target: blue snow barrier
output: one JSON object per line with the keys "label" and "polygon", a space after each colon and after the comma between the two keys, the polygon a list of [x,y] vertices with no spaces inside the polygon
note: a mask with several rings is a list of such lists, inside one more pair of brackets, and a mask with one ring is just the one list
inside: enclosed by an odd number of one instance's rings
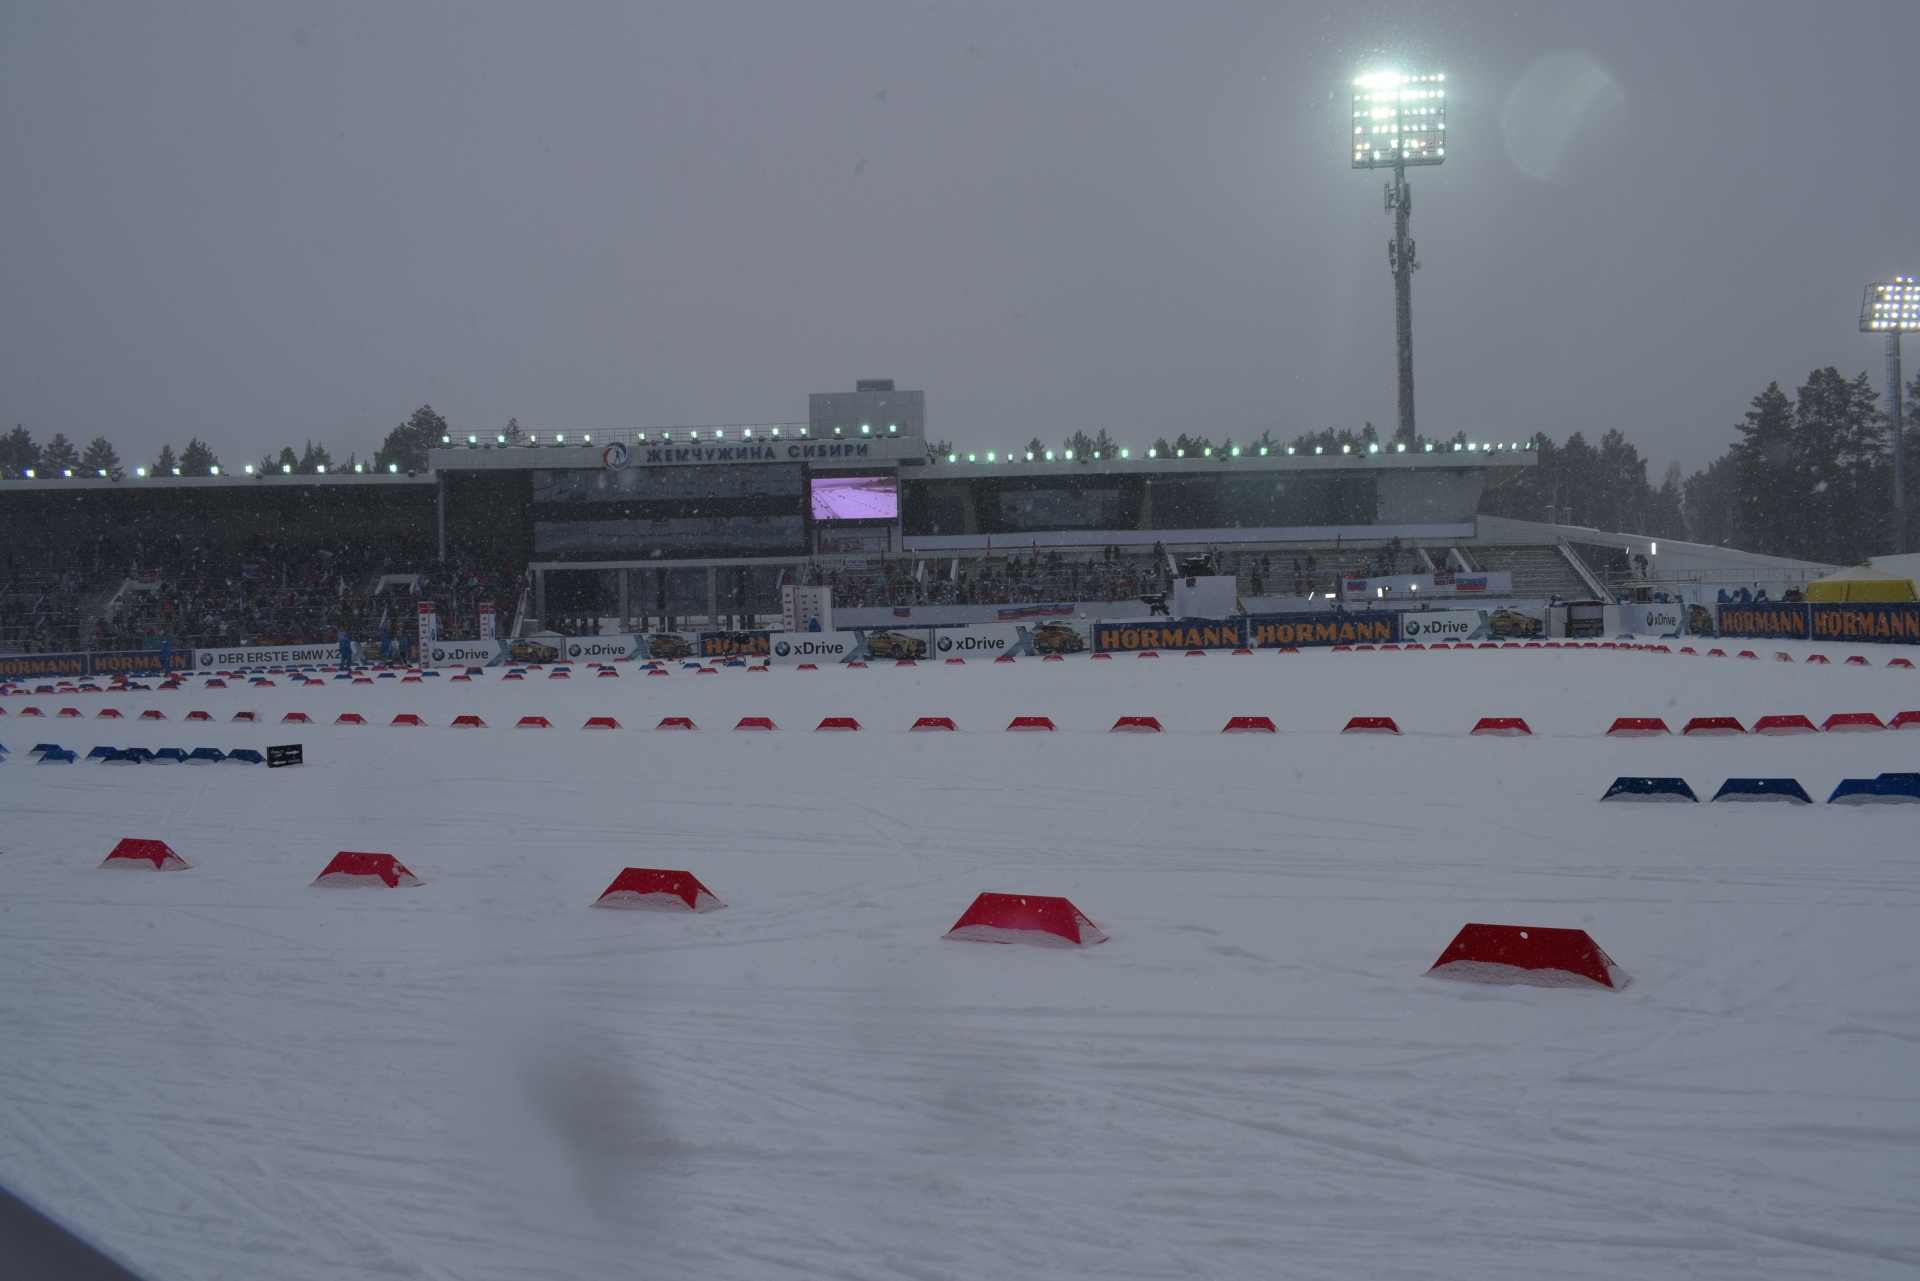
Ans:
{"label": "blue snow barrier", "polygon": [[1920,803],[1920,775],[1905,773],[1884,773],[1872,779],[1843,779],[1829,797],[1828,804],[1887,804]]}
{"label": "blue snow barrier", "polygon": [[123,758],[133,763],[144,763],[153,759],[153,753],[148,749],[140,747],[130,747],[123,750],[122,754]]}
{"label": "blue snow barrier", "polygon": [[160,761],[184,762],[189,758],[186,750],[176,747],[166,747],[154,751],[153,760]]}
{"label": "blue snow barrier", "polygon": [[100,758],[100,763],[104,765],[137,765],[142,762],[142,758],[134,754],[131,749],[108,749],[108,753]]}
{"label": "blue snow barrier", "polygon": [[217,763],[225,758],[225,754],[218,749],[207,747],[202,747],[194,749],[186,756],[187,763]]}
{"label": "blue snow barrier", "polygon": [[96,745],[87,755],[86,760],[103,760],[120,756],[120,749],[102,745]]}
{"label": "blue snow barrier", "polygon": [[72,749],[62,749],[55,747],[40,756],[40,763],[75,763],[78,754]]}
{"label": "blue snow barrier", "polygon": [[396,674],[391,671],[377,673],[376,679],[397,679]]}
{"label": "blue snow barrier", "polygon": [[351,681],[353,678],[351,674],[342,672],[336,675],[331,678],[336,681]]}
{"label": "blue snow barrier", "polygon": [[1724,801],[1741,802],[1783,801],[1795,804],[1812,804],[1812,798],[1797,780],[1790,778],[1729,778],[1711,799],[1716,802]]}
{"label": "blue snow barrier", "polygon": [[428,669],[422,673],[423,676],[428,677],[438,677],[441,675],[440,671],[433,669]]}
{"label": "blue snow barrier", "polygon": [[56,743],[38,743],[30,750],[30,754],[43,754],[52,751],[58,751],[62,750],[60,745]]}
{"label": "blue snow barrier", "polygon": [[1697,802],[1698,798],[1683,778],[1623,777],[1616,780],[1601,799],[1640,802]]}
{"label": "blue snow barrier", "polygon": [[264,764],[264,758],[261,753],[253,749],[240,748],[230,751],[225,758],[227,761],[251,764]]}

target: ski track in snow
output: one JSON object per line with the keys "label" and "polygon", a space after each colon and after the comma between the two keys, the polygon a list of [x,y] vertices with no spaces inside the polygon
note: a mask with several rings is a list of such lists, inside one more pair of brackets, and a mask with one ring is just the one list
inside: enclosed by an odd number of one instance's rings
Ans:
{"label": "ski track in snow", "polygon": [[[1613,719],[1920,708],[1920,672],[1841,666],[1849,647],[1827,645],[1828,667],[1617,652],[1521,650],[1136,658],[622,678],[162,691],[0,701],[122,710],[125,721],[0,720],[0,943],[0,1180],[159,1281],[322,1278],[1100,1278],[1911,1277],[1920,1271],[1920,933],[1914,808],[1598,805],[1616,774],[1681,774],[1705,797],[1728,775],[1796,776],[1820,799],[1843,777],[1920,768],[1920,732],[1789,738],[1606,740]],[[1472,920],[1587,928],[1632,979],[1621,992],[1476,986],[1421,977],[1460,925]],[[1113,938],[1081,953],[940,940],[980,890],[1065,894]],[[35,766],[20,753],[45,738],[76,747],[306,744],[303,768]],[[703,916],[593,911],[593,898],[626,865],[691,869],[729,907]],[[309,888],[336,850],[393,852],[426,883],[394,892]],[[98,870],[120,836],[164,838],[193,865],[178,874]],[[1479,715],[1524,715],[1533,739],[1469,738]],[[1340,736],[1359,714],[1396,716],[1405,737]],[[1220,735],[1234,714],[1271,714],[1280,735]],[[1107,735],[1118,715],[1157,715],[1162,735]],[[1051,715],[1059,733],[1004,734],[1014,714]],[[919,715],[953,715],[960,734],[906,733]],[[861,734],[810,734],[822,715],[856,715]],[[701,733],[652,733],[661,715],[692,715]],[[732,733],[740,715],[772,715],[779,733]],[[508,729],[527,713],[551,716],[552,731]],[[574,728],[611,712],[623,731]],[[493,729],[443,728],[472,711]],[[412,710],[434,729],[385,726]]]}

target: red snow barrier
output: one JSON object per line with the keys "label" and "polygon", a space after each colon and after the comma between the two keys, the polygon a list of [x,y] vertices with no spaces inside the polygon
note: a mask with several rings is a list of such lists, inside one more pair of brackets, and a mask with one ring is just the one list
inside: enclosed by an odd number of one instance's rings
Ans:
{"label": "red snow barrier", "polygon": [[1898,730],[1914,728],[1920,728],[1920,711],[1902,711],[1894,716],[1887,722],[1888,728]]}
{"label": "red snow barrier", "polygon": [[425,723],[422,717],[417,714],[409,713],[395,714],[389,726],[409,726],[424,727]]}
{"label": "red snow barrier", "polygon": [[79,718],[83,715],[77,708],[67,707],[59,710],[57,714],[57,718]]}
{"label": "red snow barrier", "polygon": [[1681,731],[1683,736],[1739,735],[1748,732],[1736,717],[1694,717],[1688,721]]}
{"label": "red snow barrier", "polygon": [[126,838],[117,843],[103,861],[101,867],[121,867],[150,866],[156,870],[185,870],[190,866],[161,840]]}
{"label": "red snow barrier", "polygon": [[914,667],[918,665],[915,660],[908,658],[895,660],[895,667]]}
{"label": "red snow barrier", "polygon": [[1804,662],[1810,663],[1829,664],[1830,660],[1823,654],[1814,653],[1809,655]]}
{"label": "red snow barrier", "polygon": [[1765,715],[1757,719],[1752,730],[1755,735],[1780,736],[1817,732],[1817,727],[1805,715],[1791,714]]}
{"label": "red snow barrier", "polygon": [[958,657],[950,657],[945,660],[947,665],[965,665],[966,659]]}
{"label": "red snow barrier", "polygon": [[1776,652],[1773,658],[1777,661],[1791,662],[1794,661],[1791,654],[1784,652]]}
{"label": "red snow barrier", "polygon": [[255,712],[249,711],[240,711],[234,713],[230,720],[234,722],[244,721],[248,722],[252,722],[256,720]]}
{"label": "red snow barrier", "polygon": [[1402,733],[1392,717],[1375,717],[1357,716],[1350,719],[1341,732],[1346,733],[1373,733],[1398,735]]}
{"label": "red snow barrier", "polygon": [[1506,736],[1531,736],[1531,730],[1524,718],[1512,717],[1483,717],[1478,720],[1470,732],[1471,735]]}
{"label": "red snow barrier", "polygon": [[1104,652],[1097,652],[1090,655],[1090,659],[1103,660],[1112,660],[1112,654]]}
{"label": "red snow barrier", "polygon": [[1887,726],[1872,712],[1831,714],[1821,726],[1822,731],[1834,733],[1869,732],[1884,730]]}
{"label": "red snow barrier", "polygon": [[1616,989],[1627,982],[1614,963],[1584,930],[1479,924],[1466,924],[1429,970],[1428,975],[1486,983],[1562,987],[1579,986],[1589,982]]}
{"label": "red snow barrier", "polygon": [[1042,657],[1042,661],[1056,661],[1065,662],[1064,656],[1057,654],[1047,654]]}
{"label": "red snow barrier", "polygon": [[189,712],[184,719],[191,721],[210,721],[213,719],[210,714],[204,711],[195,710]]}
{"label": "red snow barrier", "polygon": [[1162,733],[1162,727],[1157,718],[1150,716],[1120,716],[1108,732],[1115,733]]}
{"label": "red snow barrier", "polygon": [[1052,947],[1088,946],[1106,941],[1107,936],[1065,897],[981,893],[943,938],[1002,943],[1021,943]]}
{"label": "red snow barrier", "polygon": [[1148,658],[1156,659],[1160,656],[1157,651],[1151,650],[1139,651],[1138,657],[1143,659]]}
{"label": "red snow barrier", "polygon": [[1192,649],[1185,652],[1185,657],[1199,657],[1203,658],[1207,656],[1206,651],[1201,649]]}
{"label": "red snow barrier", "polygon": [[1758,654],[1750,650],[1742,650],[1735,656],[1740,659],[1758,660]]}
{"label": "red snow barrier", "polygon": [[146,720],[162,720],[166,719],[165,714],[157,709],[148,709],[140,713],[139,719]]}
{"label": "red snow barrier", "polygon": [[823,718],[816,728],[816,732],[825,731],[859,731],[861,727],[855,717],[834,717],[830,716]]}
{"label": "red snow barrier", "polygon": [[1270,717],[1258,715],[1231,717],[1223,728],[1223,733],[1273,733],[1277,732],[1274,722]]}
{"label": "red snow barrier", "polygon": [[341,887],[370,886],[377,881],[390,888],[419,885],[423,883],[392,855],[381,853],[342,852],[336,855],[312,884],[316,886]]}
{"label": "red snow barrier", "polygon": [[621,674],[618,669],[609,667],[601,669],[598,673],[598,678],[619,678]]}
{"label": "red snow barrier", "polygon": [[1914,668],[1914,664],[1912,660],[1904,657],[1897,657],[1889,660],[1887,666],[1891,668],[1905,668],[1910,669]]}
{"label": "red snow barrier", "polygon": [[455,717],[450,727],[455,728],[485,728],[485,723],[480,716],[473,714],[464,714]]}
{"label": "red snow barrier", "polygon": [[952,731],[957,732],[957,726],[952,718],[943,716],[939,717],[930,716],[918,718],[909,729],[915,732],[942,731]]}
{"label": "red snow barrier", "polygon": [[521,717],[516,723],[516,728],[551,728],[551,723],[549,719],[543,716],[535,715],[527,715]]}
{"label": "red snow barrier", "polygon": [[20,709],[18,715],[22,716],[43,717],[42,711],[36,707],[30,706]]}
{"label": "red snow barrier", "polygon": [[650,676],[655,675],[660,675],[665,676],[671,674],[667,671],[660,668],[653,668],[648,670],[647,674]]}
{"label": "red snow barrier", "polygon": [[663,717],[656,727],[656,730],[696,730],[697,726],[689,717]]}
{"label": "red snow barrier", "polygon": [[1053,731],[1056,727],[1049,717],[1041,716],[1015,716],[1007,727],[1007,732],[1026,731]]}
{"label": "red snow barrier", "polygon": [[735,731],[749,730],[772,731],[777,728],[769,716],[746,716],[741,718],[734,727]]}
{"label": "red snow barrier", "polygon": [[1869,660],[1863,656],[1859,655],[1854,655],[1845,659],[1845,665],[1851,665],[1870,666]]}
{"label": "red snow barrier", "polygon": [[678,870],[627,868],[621,871],[593,906],[638,910],[707,912],[726,906],[689,872]]}
{"label": "red snow barrier", "polygon": [[1663,719],[1656,717],[1620,717],[1615,720],[1607,732],[1607,736],[1636,737],[1646,737],[1664,735],[1670,732]]}
{"label": "red snow barrier", "polygon": [[583,725],[582,729],[605,729],[616,730],[622,727],[613,716],[595,716],[589,718]]}
{"label": "red snow barrier", "polygon": [[997,656],[993,661],[997,663],[1014,663],[1016,660],[1012,654]]}
{"label": "red snow barrier", "polygon": [[1231,656],[1252,656],[1254,652],[1250,649],[1244,648],[1236,648],[1231,652]]}
{"label": "red snow barrier", "polygon": [[112,708],[102,708],[96,714],[96,718],[117,719],[123,718],[122,714],[119,710]]}
{"label": "red snow barrier", "polygon": [[311,717],[303,712],[294,711],[285,713],[282,718],[282,723],[311,723]]}
{"label": "red snow barrier", "polygon": [[348,712],[338,715],[334,723],[338,725],[366,725],[365,717],[361,714]]}
{"label": "red snow barrier", "polygon": [[[814,663],[803,663],[796,666],[796,670],[818,670],[818,665]],[[660,674],[666,674],[664,672]]]}

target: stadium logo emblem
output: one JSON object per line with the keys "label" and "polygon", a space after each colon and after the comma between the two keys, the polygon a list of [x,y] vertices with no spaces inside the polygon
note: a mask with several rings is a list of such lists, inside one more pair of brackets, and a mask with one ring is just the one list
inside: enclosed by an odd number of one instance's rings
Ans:
{"label": "stadium logo emblem", "polygon": [[630,450],[625,443],[617,441],[603,448],[602,455],[603,464],[606,469],[618,471],[627,467],[630,461]]}
{"label": "stadium logo emblem", "polygon": [[569,644],[568,652],[571,657],[578,657],[581,653],[581,646],[577,643]]}
{"label": "stadium logo emblem", "polygon": [[445,660],[445,653],[442,649],[436,648],[432,652],[431,658],[437,662]]}
{"label": "stadium logo emblem", "polygon": [[203,654],[200,659],[200,665],[203,667],[211,667],[214,663],[214,657],[210,654]]}
{"label": "stadium logo emblem", "polygon": [[945,635],[939,635],[937,642],[937,646],[940,651],[945,652],[951,650],[953,643],[951,638]]}
{"label": "stadium logo emblem", "polygon": [[783,657],[788,655],[791,651],[789,644],[784,641],[778,641],[773,646],[773,653]]}

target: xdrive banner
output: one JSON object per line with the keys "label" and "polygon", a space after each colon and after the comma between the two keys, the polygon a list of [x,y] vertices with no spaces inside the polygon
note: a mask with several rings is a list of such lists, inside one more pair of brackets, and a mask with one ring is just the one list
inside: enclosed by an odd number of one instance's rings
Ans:
{"label": "xdrive banner", "polygon": [[1345,613],[1321,612],[1252,616],[1247,621],[1252,647],[1273,648],[1389,643],[1396,640],[1399,614],[1385,612]]}
{"label": "xdrive banner", "polygon": [[1810,610],[1812,639],[1821,640],[1920,644],[1920,603],[1816,603],[1806,607]]}
{"label": "xdrive banner", "polygon": [[1809,636],[1808,605],[1795,603],[1721,604],[1718,613],[1718,634],[1724,637],[1783,639],[1805,639]]}
{"label": "xdrive banner", "polygon": [[1089,649],[1083,629],[1064,621],[1038,621],[1033,624],[994,624],[938,629],[935,638],[936,656],[942,658],[996,658],[1002,656],[1040,656],[1082,653]]}
{"label": "xdrive banner", "polygon": [[1093,624],[1093,647],[1096,651],[1189,650],[1245,647],[1248,619],[1204,620],[1097,622]]}

